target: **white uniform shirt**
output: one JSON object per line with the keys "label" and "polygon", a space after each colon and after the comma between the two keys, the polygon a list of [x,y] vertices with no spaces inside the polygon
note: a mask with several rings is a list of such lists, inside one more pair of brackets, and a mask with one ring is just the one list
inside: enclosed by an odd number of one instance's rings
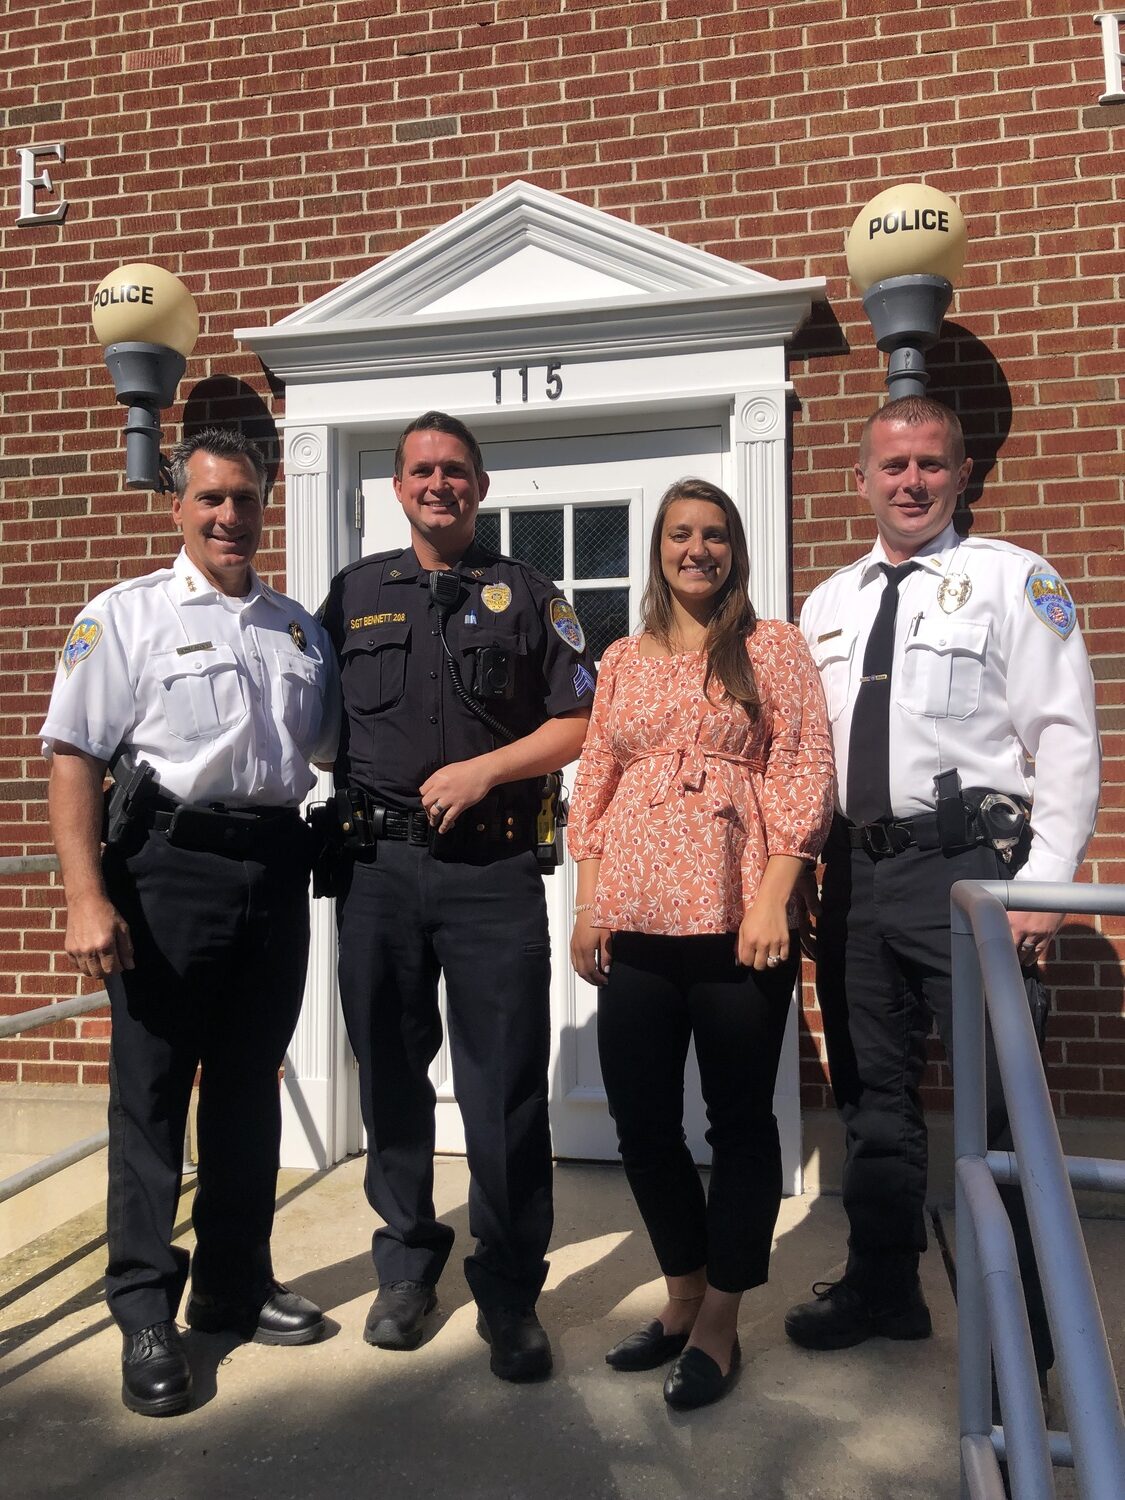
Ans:
{"label": "white uniform shirt", "polygon": [[[1069,595],[1049,564],[1037,555],[990,537],[959,538],[951,524],[913,558],[922,566],[903,580],[899,591],[889,725],[891,805],[897,818],[935,810],[934,776],[956,767],[963,787],[985,787],[1031,800],[1033,836],[1029,859],[1016,879],[1072,881],[1092,834],[1097,810],[1100,764],[1092,675]],[[820,671],[831,721],[841,800],[847,786],[849,740],[867,640],[883,591],[885,552],[878,539],[871,552],[818,586],[806,601],[799,624]]]}
{"label": "white uniform shirt", "polygon": [[321,626],[298,604],[263,584],[252,570],[249,594],[233,599],[216,590],[182,550],[172,566],[117,585],[94,598],[79,617],[66,641],[41,736],[48,759],[58,741],[108,762],[123,745],[134,764],[142,760],[155,768],[161,790],[188,802],[220,801],[229,805],[298,806],[314,782],[309,759],[332,762],[339,730],[339,689],[334,650]]}

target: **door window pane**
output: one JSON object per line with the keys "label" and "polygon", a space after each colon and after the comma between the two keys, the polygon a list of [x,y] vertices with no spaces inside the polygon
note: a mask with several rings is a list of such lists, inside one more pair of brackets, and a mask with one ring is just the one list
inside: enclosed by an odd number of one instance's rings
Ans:
{"label": "door window pane", "polygon": [[600,578],[627,577],[629,573],[628,533],[629,507],[625,505],[603,505],[599,506],[576,506],[574,513],[574,578]]}
{"label": "door window pane", "polygon": [[628,588],[575,589],[574,604],[594,659],[599,660],[607,646],[620,637],[628,634]]}
{"label": "door window pane", "polygon": [[501,515],[499,511],[478,511],[476,527],[476,540],[483,547],[491,551],[501,552]]}
{"label": "door window pane", "polygon": [[562,509],[544,509],[540,510],[512,510],[510,517],[511,554],[557,581],[565,576],[564,544],[564,518]]}

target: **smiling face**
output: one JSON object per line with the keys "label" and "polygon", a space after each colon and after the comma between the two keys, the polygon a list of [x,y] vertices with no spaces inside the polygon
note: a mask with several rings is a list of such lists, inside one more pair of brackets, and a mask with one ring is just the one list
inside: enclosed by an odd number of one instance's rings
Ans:
{"label": "smiling face", "polygon": [[409,433],[402,448],[402,473],[393,480],[394,490],[410,525],[416,553],[424,567],[432,554],[444,561],[455,561],[466,551],[473,539],[478,508],[488,489],[488,474],[477,474],[470,450],[460,438],[437,430],[425,429]]}
{"label": "smiling face", "polygon": [[263,523],[263,502],[257,474],[249,458],[218,456],[199,449],[191,455],[186,464],[187,483],[184,494],[172,500],[172,522],[182,530],[184,547],[190,560],[219,592],[236,597],[247,593],[250,586],[250,565],[259,545]]}
{"label": "smiling face", "polygon": [[660,544],[661,568],[674,600],[696,618],[710,613],[722,592],[731,570],[732,556],[730,536],[726,517],[720,505],[697,499],[680,499],[671,503],[666,511]]}
{"label": "smiling face", "polygon": [[970,458],[956,462],[953,434],[946,425],[935,420],[916,425],[892,421],[877,421],[870,427],[866,451],[854,468],[859,492],[870,504],[887,557],[895,564],[908,560],[945,529],[966,486],[973,465]]}

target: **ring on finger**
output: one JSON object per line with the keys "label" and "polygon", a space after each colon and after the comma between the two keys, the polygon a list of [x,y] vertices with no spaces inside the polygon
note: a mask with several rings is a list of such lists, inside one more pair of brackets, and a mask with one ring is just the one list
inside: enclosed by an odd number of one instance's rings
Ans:
{"label": "ring on finger", "polygon": [[782,960],[780,955],[771,953],[767,957],[766,962],[768,966],[773,967],[779,966]]}

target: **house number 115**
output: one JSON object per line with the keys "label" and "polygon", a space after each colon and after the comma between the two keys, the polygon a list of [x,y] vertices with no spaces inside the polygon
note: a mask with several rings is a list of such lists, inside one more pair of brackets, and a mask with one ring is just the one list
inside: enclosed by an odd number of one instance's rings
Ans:
{"label": "house number 115", "polygon": [[[547,399],[553,401],[559,399],[563,392],[563,383],[561,374],[562,364],[557,362],[545,367],[545,394]],[[526,404],[530,398],[530,379],[532,371],[530,366],[523,366],[508,373],[518,375],[520,379],[520,400]],[[495,404],[502,404],[503,398],[502,381],[505,371],[503,366],[497,366],[492,371],[495,387]]]}

